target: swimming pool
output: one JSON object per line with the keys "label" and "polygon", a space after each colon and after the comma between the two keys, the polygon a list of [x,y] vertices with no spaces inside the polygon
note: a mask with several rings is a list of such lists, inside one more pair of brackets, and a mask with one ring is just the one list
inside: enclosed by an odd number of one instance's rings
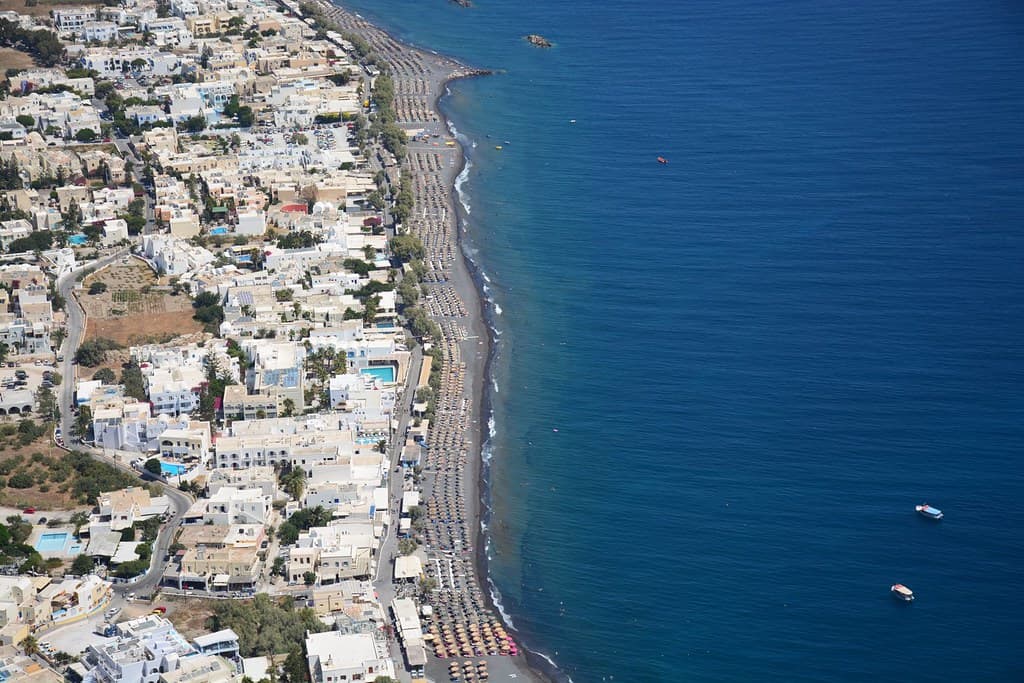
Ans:
{"label": "swimming pool", "polygon": [[68,241],[71,245],[78,246],[88,243],[88,237],[83,234],[76,234],[68,237]]}
{"label": "swimming pool", "polygon": [[393,383],[395,380],[395,366],[387,365],[385,366],[373,366],[360,370],[360,374],[371,375],[386,383]]}
{"label": "swimming pool", "polygon": [[212,235],[224,235],[228,233],[228,229],[222,226],[221,227],[217,227],[210,229],[209,233]]}
{"label": "swimming pool", "polygon": [[35,545],[35,549],[40,552],[62,552],[66,546],[69,536],[68,532],[53,532],[49,533],[44,533],[40,536]]}
{"label": "swimming pool", "polygon": [[178,476],[183,474],[188,470],[184,465],[168,463],[161,461],[161,470],[162,474],[167,475]]}

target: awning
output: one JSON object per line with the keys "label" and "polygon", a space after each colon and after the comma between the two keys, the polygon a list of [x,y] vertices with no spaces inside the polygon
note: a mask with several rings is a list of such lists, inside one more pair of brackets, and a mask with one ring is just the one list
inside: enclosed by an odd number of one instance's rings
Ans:
{"label": "awning", "polygon": [[227,586],[230,581],[230,575],[226,574],[216,574],[213,580],[213,585],[218,586]]}

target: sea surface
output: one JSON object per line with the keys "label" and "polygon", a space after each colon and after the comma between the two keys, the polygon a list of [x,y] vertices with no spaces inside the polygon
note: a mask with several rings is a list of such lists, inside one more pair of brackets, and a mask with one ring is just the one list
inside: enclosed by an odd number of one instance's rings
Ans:
{"label": "sea surface", "polygon": [[[1022,681],[1024,673],[1024,13],[1021,3],[977,0],[861,0],[601,2],[476,0],[471,10],[444,0],[347,0],[343,3],[409,41],[501,73],[453,85],[443,108],[468,142],[471,166],[461,190],[470,209],[466,246],[487,277],[500,342],[494,364],[490,570],[502,603],[527,646],[548,656],[574,681]],[[908,584],[918,596],[913,606],[898,604],[888,593],[894,581]],[[944,509],[947,518],[936,524],[913,513],[922,501]],[[521,36],[536,31],[556,43],[551,51],[533,48]]]}

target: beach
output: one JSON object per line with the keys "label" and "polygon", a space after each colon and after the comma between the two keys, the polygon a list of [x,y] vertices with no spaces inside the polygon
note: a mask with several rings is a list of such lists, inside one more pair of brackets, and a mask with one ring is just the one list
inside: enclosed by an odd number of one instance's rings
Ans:
{"label": "beach", "polygon": [[[482,447],[486,437],[482,424],[488,413],[484,400],[492,340],[478,274],[463,253],[459,237],[464,217],[455,196],[455,182],[466,166],[464,156],[438,106],[452,80],[487,74],[451,59],[401,43],[377,27],[342,8],[324,3],[325,13],[344,30],[361,35],[390,66],[395,89],[397,121],[410,135],[403,167],[413,175],[415,203],[406,231],[420,238],[424,245],[426,266],[424,307],[442,331],[437,344],[443,349],[442,380],[434,422],[430,426],[423,470],[423,495],[426,512],[426,575],[439,584],[432,602],[436,617],[430,628],[435,643],[455,642],[456,647],[442,649],[446,657],[428,656],[427,675],[433,680],[446,680],[451,661],[486,659],[490,680],[548,680],[551,673],[541,670],[546,664],[515,644],[502,650],[503,633],[509,633],[508,643],[515,643],[515,633],[501,620],[486,586],[486,559],[481,518],[486,488],[482,463]],[[494,650],[486,644],[492,637]]]}

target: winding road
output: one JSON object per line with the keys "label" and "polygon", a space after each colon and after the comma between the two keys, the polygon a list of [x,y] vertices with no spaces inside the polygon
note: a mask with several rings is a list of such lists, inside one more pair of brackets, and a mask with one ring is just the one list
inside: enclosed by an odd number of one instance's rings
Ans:
{"label": "winding road", "polygon": [[[87,453],[94,458],[137,476],[139,472],[117,459],[107,455],[100,449],[90,447],[80,442],[77,437],[72,437],[71,427],[74,421],[72,410],[75,400],[75,387],[76,383],[74,357],[85,336],[86,315],[73,291],[77,282],[77,276],[87,269],[96,270],[127,256],[129,252],[128,248],[123,248],[98,260],[84,264],[79,268],[57,278],[56,288],[64,300],[67,317],[67,333],[60,352],[65,360],[59,365],[63,380],[60,386],[61,428],[67,446]],[[157,539],[153,545],[151,566],[142,578],[132,584],[114,584],[114,591],[121,594],[132,592],[142,595],[150,594],[158,585],[167,564],[165,558],[176,528],[193,501],[190,496],[163,482],[155,481],[169,498],[172,507],[170,519],[161,529]]]}

